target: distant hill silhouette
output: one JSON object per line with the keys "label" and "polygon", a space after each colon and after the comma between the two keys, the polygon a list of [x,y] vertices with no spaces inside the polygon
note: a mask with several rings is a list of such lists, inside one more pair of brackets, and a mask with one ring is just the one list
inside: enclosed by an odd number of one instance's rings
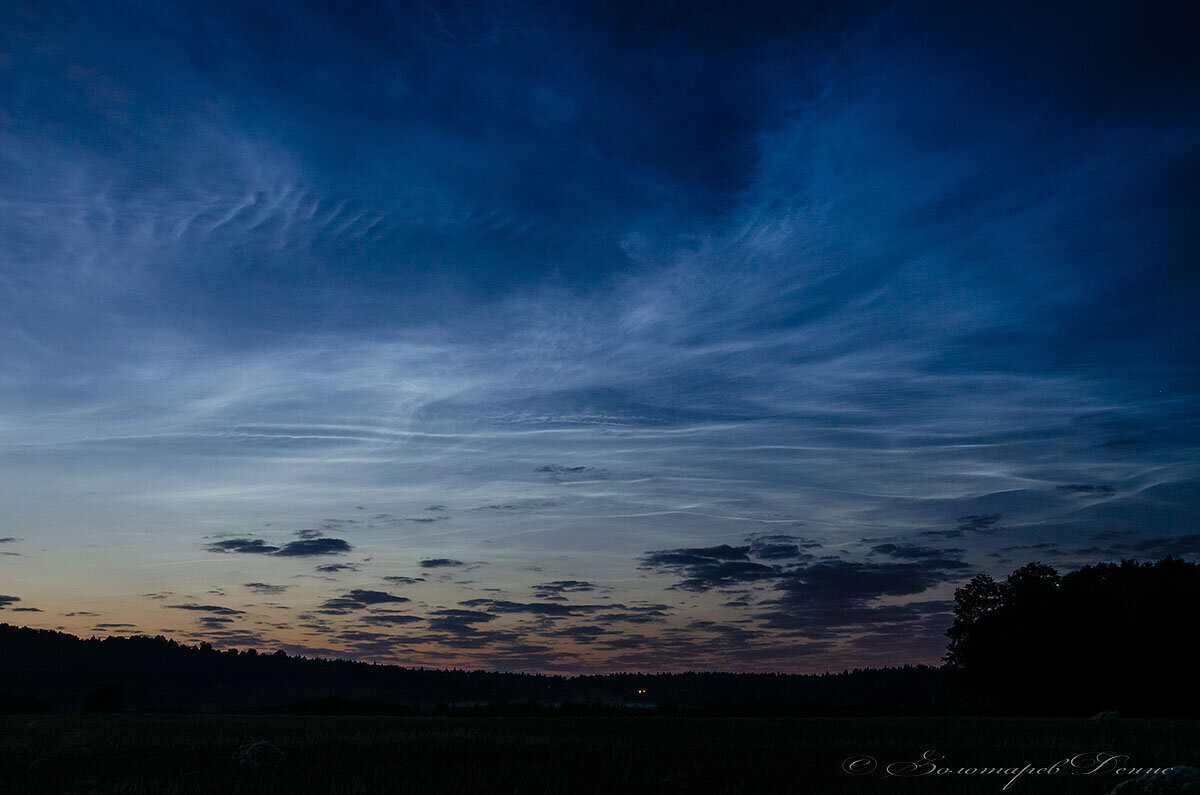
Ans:
{"label": "distant hill silhouette", "polygon": [[867,669],[820,675],[692,673],[672,674],[615,674],[571,677],[455,670],[433,670],[232,650],[218,651],[205,644],[190,647],[161,636],[112,637],[86,640],[65,633],[0,624],[0,712],[148,710],[165,711],[276,711],[378,713],[461,710],[507,713],[672,710],[746,714],[796,713],[856,710],[875,712],[924,712],[941,709],[948,689],[944,670],[927,666]]}

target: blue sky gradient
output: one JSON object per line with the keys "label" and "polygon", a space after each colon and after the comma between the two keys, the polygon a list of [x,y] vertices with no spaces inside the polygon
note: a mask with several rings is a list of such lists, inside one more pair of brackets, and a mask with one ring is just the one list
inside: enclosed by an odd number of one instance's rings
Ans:
{"label": "blue sky gradient", "polygon": [[954,585],[981,571],[1002,574],[1034,558],[1065,568],[1104,559],[1200,555],[1200,256],[1200,101],[1190,4],[556,4],[380,3],[358,12],[319,3],[110,4],[8,3],[0,13],[0,545],[0,620],[81,632],[125,631],[413,664],[555,671],[719,669],[810,671],[940,659]]}

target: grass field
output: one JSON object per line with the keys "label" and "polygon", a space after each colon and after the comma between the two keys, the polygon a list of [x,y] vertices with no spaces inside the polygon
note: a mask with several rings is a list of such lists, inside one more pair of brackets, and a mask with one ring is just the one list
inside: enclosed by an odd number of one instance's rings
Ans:
{"label": "grass field", "polygon": [[[1159,767],[1200,762],[1200,721],[977,718],[923,718],[477,717],[162,716],[112,715],[0,716],[0,793],[183,795],[187,793],[345,793],[777,793],[1105,793],[1125,778],[1106,769],[1085,776],[1067,766],[1056,773],[1026,773],[1004,790],[1008,775],[956,772],[905,777],[885,775],[886,764],[917,760],[931,748],[946,758],[937,764],[954,769],[977,767],[1044,768],[1066,758],[1103,752],[1129,755],[1124,767]],[[266,739],[287,754],[282,762],[257,769],[242,767],[234,757],[240,744]],[[867,755],[880,763],[873,772],[853,775],[842,770],[847,759]]]}

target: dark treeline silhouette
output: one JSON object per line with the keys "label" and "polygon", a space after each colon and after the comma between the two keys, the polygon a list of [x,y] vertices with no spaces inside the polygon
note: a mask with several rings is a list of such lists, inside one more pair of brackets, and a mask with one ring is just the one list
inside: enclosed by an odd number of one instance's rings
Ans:
{"label": "dark treeline silhouette", "polygon": [[233,650],[219,651],[206,644],[191,647],[163,637],[136,636],[81,639],[65,633],[0,624],[0,712],[152,710],[157,711],[265,711],[327,713],[388,713],[466,711],[494,713],[696,711],[727,714],[776,714],[856,710],[907,713],[939,708],[947,680],[942,669],[924,666],[856,670],[822,675],[691,673],[667,674],[611,674],[572,677],[459,670],[434,670]]}
{"label": "dark treeline silhouette", "polygon": [[959,686],[975,707],[1026,713],[1077,713],[1100,709],[1139,714],[1194,716],[1200,713],[1200,657],[1196,613],[1200,605],[1200,565],[1169,557],[1153,563],[1126,562],[1094,564],[1064,575],[1047,565],[1033,562],[1013,572],[1003,583],[981,574],[956,591],[955,621],[948,633],[950,641],[946,660]]}
{"label": "dark treeline silhouette", "polygon": [[1200,604],[1200,565],[1170,558],[1154,563],[1102,563],[1060,576],[1053,568],[1034,562],[1015,571],[1002,583],[980,574],[956,592],[955,617],[945,667],[915,666],[856,670],[820,675],[703,673],[564,676],[426,669],[213,648],[209,645],[188,646],[166,638],[141,636],[81,639],[65,633],[0,624],[0,713],[55,711],[259,711],[325,713],[380,713],[475,712],[505,714],[604,712],[697,712],[747,715],[845,713],[938,714],[950,712],[992,712],[1038,714],[1088,714],[1111,709],[1130,715],[1200,715],[1194,611]]}

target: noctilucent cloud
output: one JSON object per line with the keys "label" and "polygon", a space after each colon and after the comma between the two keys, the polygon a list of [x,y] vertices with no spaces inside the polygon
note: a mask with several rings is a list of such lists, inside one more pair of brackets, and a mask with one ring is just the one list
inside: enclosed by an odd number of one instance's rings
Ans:
{"label": "noctilucent cloud", "polygon": [[980,571],[1000,576],[1033,559],[1067,569],[1093,561],[1200,554],[1200,61],[1192,3],[377,3],[65,3],[5,2],[0,25],[0,621],[83,633],[163,633],[185,641],[422,665],[564,672],[691,669],[808,671],[940,660],[954,587]]}

